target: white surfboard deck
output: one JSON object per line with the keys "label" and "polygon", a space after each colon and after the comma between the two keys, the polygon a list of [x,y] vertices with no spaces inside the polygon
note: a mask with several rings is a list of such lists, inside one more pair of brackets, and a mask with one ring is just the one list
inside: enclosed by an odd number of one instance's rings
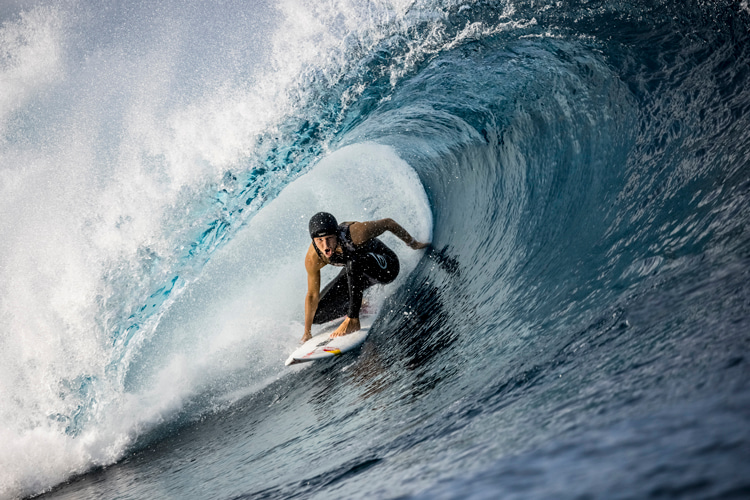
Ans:
{"label": "white surfboard deck", "polygon": [[338,356],[354,349],[362,344],[365,340],[369,332],[374,316],[362,316],[360,320],[361,329],[356,332],[339,337],[331,338],[330,334],[342,323],[343,317],[323,325],[320,331],[314,336],[295,350],[285,362],[285,366],[337,356]]}

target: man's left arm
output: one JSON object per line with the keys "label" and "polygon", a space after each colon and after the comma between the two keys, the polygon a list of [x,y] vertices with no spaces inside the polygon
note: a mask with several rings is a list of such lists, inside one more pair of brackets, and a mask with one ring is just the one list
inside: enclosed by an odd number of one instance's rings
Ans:
{"label": "man's left arm", "polygon": [[403,241],[410,247],[414,249],[422,249],[429,245],[429,243],[423,243],[416,240],[400,225],[391,218],[363,222],[354,222],[349,228],[352,241],[355,245],[360,245],[383,234],[385,231],[389,231]]}

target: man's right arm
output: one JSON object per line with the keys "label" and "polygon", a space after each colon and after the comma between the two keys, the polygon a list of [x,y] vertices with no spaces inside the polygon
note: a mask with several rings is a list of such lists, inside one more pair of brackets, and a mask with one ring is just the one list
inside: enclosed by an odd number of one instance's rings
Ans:
{"label": "man's right arm", "polygon": [[311,328],[320,297],[320,287],[321,281],[320,270],[324,265],[314,251],[311,246],[305,259],[305,265],[307,273],[308,288],[305,300],[305,316],[303,342],[311,339]]}

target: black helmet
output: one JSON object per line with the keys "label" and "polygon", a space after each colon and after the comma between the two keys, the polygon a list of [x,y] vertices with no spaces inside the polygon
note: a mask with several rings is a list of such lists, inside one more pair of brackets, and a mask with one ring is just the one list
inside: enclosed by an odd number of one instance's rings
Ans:
{"label": "black helmet", "polygon": [[337,220],[335,218],[332,214],[325,212],[319,212],[312,217],[309,222],[309,230],[311,238],[323,237],[337,234],[338,226]]}

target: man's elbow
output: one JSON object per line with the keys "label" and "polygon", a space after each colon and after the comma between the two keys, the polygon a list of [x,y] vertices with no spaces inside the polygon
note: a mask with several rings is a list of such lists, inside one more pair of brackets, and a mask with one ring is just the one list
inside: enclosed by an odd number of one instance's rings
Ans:
{"label": "man's elbow", "polygon": [[380,234],[386,231],[394,232],[398,229],[399,225],[391,218],[386,218],[381,220],[380,229]]}

